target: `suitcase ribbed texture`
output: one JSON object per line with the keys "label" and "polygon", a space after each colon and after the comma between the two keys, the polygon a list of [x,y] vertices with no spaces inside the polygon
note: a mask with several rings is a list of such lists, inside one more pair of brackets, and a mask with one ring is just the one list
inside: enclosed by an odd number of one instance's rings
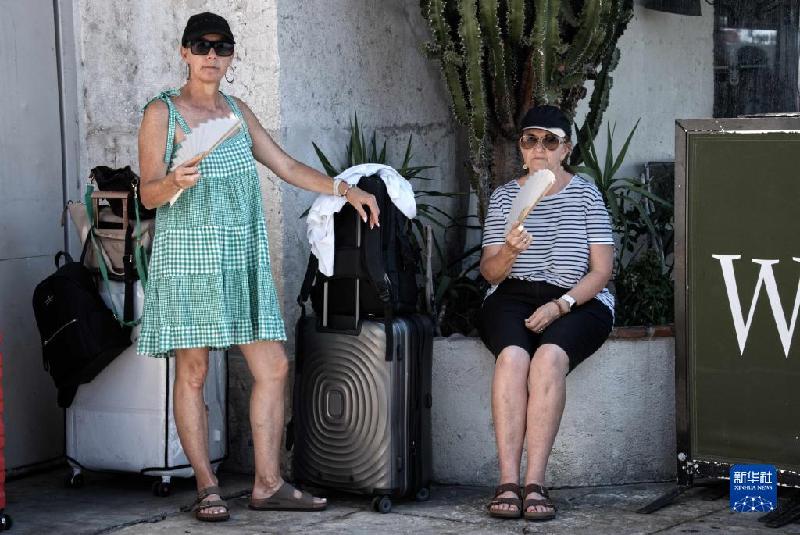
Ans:
{"label": "suitcase ribbed texture", "polygon": [[307,336],[303,342],[303,360],[299,383],[301,394],[296,413],[304,434],[304,440],[297,444],[297,455],[303,460],[296,475],[309,483],[371,493],[374,488],[392,488],[393,446],[392,419],[394,415],[392,379],[392,367],[399,363],[385,361],[386,336],[382,323],[364,322],[360,335],[329,333]]}
{"label": "suitcase ribbed texture", "polygon": [[362,320],[358,333],[322,329],[313,317],[302,318],[298,324],[298,336],[293,418],[295,435],[293,464],[295,481],[305,484],[379,496],[413,496],[423,488],[426,494],[430,481],[431,452],[430,439],[430,353],[432,338],[432,324],[429,318],[414,316],[390,320],[392,347],[387,352],[385,322]]}

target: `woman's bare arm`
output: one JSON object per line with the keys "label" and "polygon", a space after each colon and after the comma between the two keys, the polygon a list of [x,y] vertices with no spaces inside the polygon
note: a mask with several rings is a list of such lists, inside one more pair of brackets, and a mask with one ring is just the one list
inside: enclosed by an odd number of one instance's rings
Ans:
{"label": "woman's bare arm", "polygon": [[523,251],[527,249],[532,242],[532,237],[525,231],[523,226],[521,225],[510,230],[506,237],[505,243],[501,245],[489,245],[483,248],[481,258],[480,267],[480,271],[482,275],[490,284],[495,285],[503,281],[509,274],[518,255]]}
{"label": "woman's bare arm", "polygon": [[[604,244],[590,244],[589,249],[589,271],[578,282],[574,287],[566,292],[576,300],[576,305],[584,304],[592,299],[605,288],[612,274],[613,264],[613,246]],[[525,322],[526,327],[536,332],[540,332],[564,313],[568,312],[569,307],[565,304],[560,304],[556,302],[548,302],[537,308],[534,312]]]}
{"label": "woman's bare arm", "polygon": [[[240,100],[236,99],[246,121],[253,143],[253,154],[255,159],[270,169],[283,180],[297,187],[311,191],[328,194],[332,194],[332,183],[331,178],[304,164],[292,158],[277,145],[248,106]],[[379,216],[379,210],[374,196],[366,193],[354,186],[347,194],[347,199],[356,209],[366,222],[365,206],[370,208],[370,226],[378,225]]]}
{"label": "woman's bare arm", "polygon": [[168,130],[169,112],[165,103],[161,101],[154,101],[146,107],[140,128],[138,142],[139,156],[140,196],[142,204],[149,209],[158,207],[169,201],[178,191],[192,187],[196,184],[200,177],[198,169],[195,165],[198,159],[193,159],[177,168],[172,172],[167,172],[167,164],[163,161],[166,138]]}
{"label": "woman's bare arm", "polygon": [[589,249],[589,270],[568,293],[576,300],[576,305],[583,304],[591,300],[606,287],[612,275],[613,265],[613,246],[605,244],[590,244]]}

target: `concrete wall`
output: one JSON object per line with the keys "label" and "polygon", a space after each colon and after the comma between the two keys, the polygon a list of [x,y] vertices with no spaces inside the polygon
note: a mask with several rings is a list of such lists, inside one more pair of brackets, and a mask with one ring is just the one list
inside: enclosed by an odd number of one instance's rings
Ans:
{"label": "concrete wall", "polygon": [[[147,0],[136,2],[110,2],[103,0],[76,0],[78,8],[77,44],[80,66],[80,125],[84,141],[80,175],[84,181],[91,168],[97,165],[121,166],[130,165],[138,171],[137,137],[142,108],[149,99],[165,88],[180,87],[186,79],[186,68],[179,54],[180,38],[187,19],[191,14],[205,10],[221,13],[228,19],[239,42],[233,62],[234,84],[223,83],[222,90],[245,100],[268,131],[277,132],[280,124],[278,96],[279,84],[275,1],[249,0],[227,1],[171,0],[166,4],[161,0]],[[281,227],[279,201],[274,177],[263,167],[259,167],[273,253],[276,270],[280,270]]]}
{"label": "concrete wall", "polygon": [[[367,137],[375,130],[379,144],[386,138],[389,164],[400,165],[409,134],[414,136],[414,163],[438,165],[427,174],[434,180],[422,184],[423,189],[454,190],[453,178],[456,173],[454,127],[438,68],[422,56],[420,44],[429,38],[416,1],[378,3],[371,0],[306,0],[277,2],[277,37],[280,74],[278,97],[280,104],[280,127],[272,135],[293,158],[324,172],[312,145],[314,141],[339,169],[344,168],[350,121],[356,112]],[[275,271],[283,291],[282,300],[288,335],[287,351],[293,359],[294,342],[293,331],[299,312],[296,300],[306,268],[309,250],[303,214],[317,195],[281,182],[278,187],[280,202],[277,208],[283,231],[280,247],[281,269]],[[250,382],[246,376],[237,376],[237,386],[231,389],[233,411],[241,413],[232,427],[233,444],[228,469],[252,471],[252,447],[245,415]],[[244,370],[244,366],[234,361],[230,368]],[[274,256],[277,243],[270,243]]]}
{"label": "concrete wall", "polygon": [[[458,190],[454,123],[449,112],[449,101],[438,66],[423,56],[420,46],[430,37],[417,0],[378,2],[371,0],[307,0],[278,2],[278,41],[281,66],[280,98],[281,106],[280,144],[295,158],[324,172],[312,146],[314,141],[340,170],[344,167],[350,122],[356,112],[367,137],[375,130],[379,144],[387,140],[388,163],[400,166],[409,135],[413,135],[413,164],[438,166],[425,174],[434,180],[414,183],[414,189]],[[285,296],[284,303],[287,322],[293,325],[299,312],[295,302],[306,267],[309,248],[300,214],[313,203],[315,195],[284,184],[283,191]]]}
{"label": "concrete wall", "polygon": [[[611,90],[609,106],[604,116],[602,128],[596,139],[596,146],[602,162],[606,148],[606,124],[617,125],[614,141],[614,151],[618,152],[637,119],[641,119],[619,176],[638,176],[642,164],[649,161],[674,159],[675,119],[711,117],[713,110],[713,7],[702,2],[702,17],[688,17],[647,9],[637,4],[634,8],[634,16],[618,44],[621,51],[620,63],[613,73],[614,84]],[[588,97],[578,106],[577,123],[581,125],[588,108]],[[591,81],[587,86],[591,92]]]}
{"label": "concrete wall", "polygon": [[[386,139],[389,162],[400,166],[409,134],[414,136],[414,163],[438,165],[428,175],[434,180],[424,183],[424,189],[453,190],[452,179],[456,173],[454,129],[439,71],[420,52],[420,43],[427,39],[426,29],[416,1],[378,3],[370,0],[341,0],[334,3],[324,0],[282,1],[277,4],[277,52],[279,59],[279,77],[280,126],[271,134],[292,157],[324,172],[312,146],[314,141],[337,167],[343,168],[350,121],[356,111],[367,136],[376,130],[379,143]],[[274,215],[268,223],[281,225],[281,242],[271,241],[272,258],[280,257],[280,267],[274,267],[282,293],[288,340],[286,346],[289,357],[293,358],[294,343],[293,332],[299,312],[296,300],[306,268],[309,250],[305,223],[300,217],[317,195],[281,182],[274,191]],[[250,383],[241,355],[232,352],[231,408],[235,416],[231,423],[232,446],[228,469],[252,471],[252,447],[246,415]]]}
{"label": "concrete wall", "polygon": [[[666,480],[675,478],[674,338],[648,340],[609,340],[598,352],[582,363],[567,378],[567,403],[548,466],[546,477],[548,486],[583,486]],[[436,482],[478,485],[495,485],[499,475],[491,411],[491,387],[494,359],[477,338],[453,337],[435,340],[433,358],[433,426],[434,478]]]}
{"label": "concrete wall", "polygon": [[0,91],[9,98],[0,115],[5,130],[0,136],[0,351],[3,357],[3,383],[5,434],[5,467],[11,472],[32,468],[59,457],[63,452],[63,415],[56,403],[56,389],[47,372],[43,369],[40,339],[31,305],[34,287],[54,270],[53,258],[56,252],[64,248],[64,234],[58,223],[63,201],[61,176],[64,169],[63,150],[66,136],[74,135],[69,125],[63,125],[59,78],[68,62],[60,62],[59,53],[62,47],[57,28],[62,3],[49,0],[3,3],[3,15],[0,19],[0,46],[5,52],[0,57]]}

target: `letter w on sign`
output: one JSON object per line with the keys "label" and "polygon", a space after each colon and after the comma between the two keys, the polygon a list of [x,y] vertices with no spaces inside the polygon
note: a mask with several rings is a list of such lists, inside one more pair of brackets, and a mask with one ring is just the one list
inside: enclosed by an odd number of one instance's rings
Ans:
{"label": "letter w on sign", "polygon": [[[784,351],[786,358],[788,356],[800,306],[800,281],[798,281],[798,287],[795,298],[790,322],[787,324],[773,271],[773,265],[779,263],[779,260],[752,259],[752,262],[761,266],[746,322],[743,315],[734,270],[733,261],[741,259],[741,255],[712,255],[713,258],[719,260],[721,267],[733,321],[741,354],[743,354],[753,318],[756,303],[762,287],[765,286],[772,313]],[[800,263],[800,258],[793,257],[792,261]]]}

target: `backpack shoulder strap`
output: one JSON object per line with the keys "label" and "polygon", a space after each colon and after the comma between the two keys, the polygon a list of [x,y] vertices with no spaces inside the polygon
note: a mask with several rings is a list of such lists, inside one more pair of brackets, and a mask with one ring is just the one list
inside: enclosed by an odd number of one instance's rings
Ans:
{"label": "backpack shoulder strap", "polygon": [[392,209],[386,205],[391,202],[382,180],[378,175],[362,178],[359,183],[360,187],[369,193],[374,194],[381,211],[380,216],[383,226],[370,229],[367,224],[359,222],[363,228],[361,249],[362,265],[375,289],[380,300],[385,304],[390,305],[392,296],[390,282],[387,275],[384,254],[384,230],[392,227],[387,225],[387,216],[391,217],[388,212]]}
{"label": "backpack shoulder strap", "polygon": [[365,227],[363,236],[363,240],[361,249],[362,263],[369,277],[370,281],[376,289],[379,299],[384,303],[390,303],[391,299],[391,293],[390,282],[385,269],[382,233],[380,226],[370,230],[366,224],[361,223]]}
{"label": "backpack shoulder strap", "polygon": [[299,295],[298,294],[297,302],[301,309],[302,316],[305,316],[305,302],[309,299],[318,270],[318,258],[312,253],[310,253],[306,272]]}

